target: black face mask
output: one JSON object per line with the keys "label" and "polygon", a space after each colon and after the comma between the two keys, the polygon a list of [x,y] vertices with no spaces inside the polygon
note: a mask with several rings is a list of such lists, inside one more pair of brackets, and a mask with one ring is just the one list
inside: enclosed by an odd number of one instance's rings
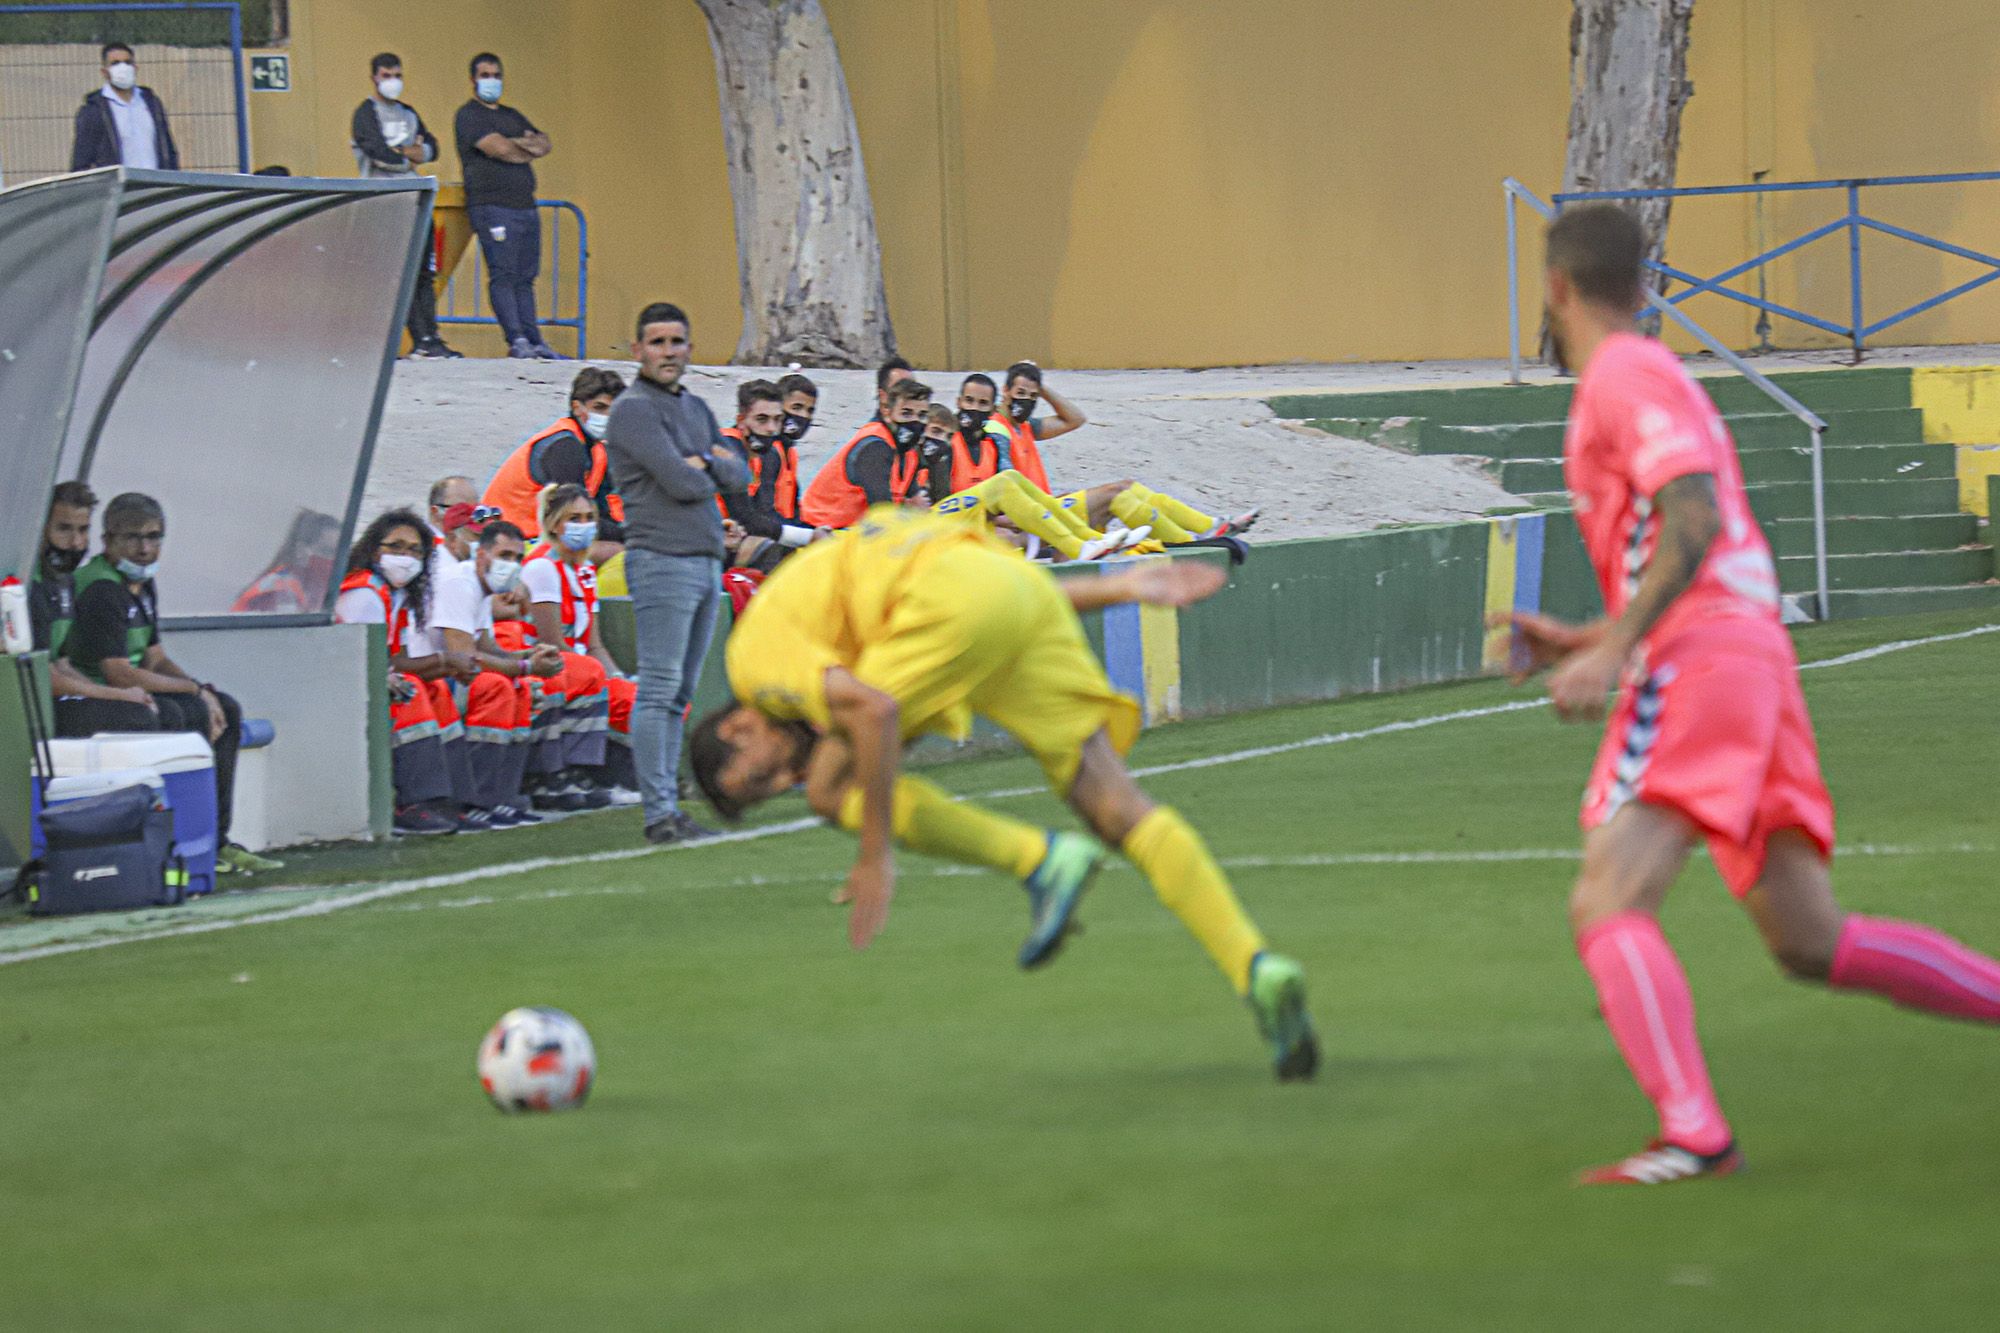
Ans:
{"label": "black face mask", "polygon": [[42,561],[45,570],[52,575],[67,575],[74,572],[83,561],[85,552],[48,546],[43,550]]}
{"label": "black face mask", "polygon": [[1026,423],[1032,415],[1037,400],[1033,398],[1015,398],[1009,400],[1008,411],[1010,418],[1017,423]]}
{"label": "black face mask", "polygon": [[761,451],[772,449],[779,441],[782,435],[760,435],[746,431],[746,440],[753,449]]}
{"label": "black face mask", "polygon": [[924,423],[920,421],[893,423],[891,429],[897,444],[903,448],[908,448],[916,444],[923,438]]}
{"label": "black face mask", "polygon": [[791,441],[798,441],[811,428],[813,421],[812,417],[791,413],[785,413],[781,430],[782,438]]}
{"label": "black face mask", "polygon": [[962,409],[958,412],[958,420],[962,430],[969,436],[979,433],[991,415],[990,411],[978,411]]}

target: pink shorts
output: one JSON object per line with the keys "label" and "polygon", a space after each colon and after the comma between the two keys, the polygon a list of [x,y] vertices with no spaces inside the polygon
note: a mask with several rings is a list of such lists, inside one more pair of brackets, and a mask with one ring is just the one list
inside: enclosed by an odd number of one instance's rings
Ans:
{"label": "pink shorts", "polygon": [[1773,623],[1737,619],[1696,624],[1648,653],[1646,673],[1624,685],[1600,748],[1583,803],[1581,822],[1586,830],[1598,827],[1630,801],[1639,800],[1679,811],[1702,830],[1719,873],[1739,899],[1761,878],[1768,839],[1779,830],[1799,828],[1829,857],[1834,845],[1833,806],[1820,772],[1816,745],[1788,635]]}

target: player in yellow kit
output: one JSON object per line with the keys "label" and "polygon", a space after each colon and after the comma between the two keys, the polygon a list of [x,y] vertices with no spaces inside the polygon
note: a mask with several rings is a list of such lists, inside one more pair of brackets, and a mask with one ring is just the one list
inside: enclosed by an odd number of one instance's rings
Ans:
{"label": "player in yellow kit", "polygon": [[[1203,842],[1174,809],[1153,803],[1135,784],[1121,759],[1141,730],[1138,705],[1112,687],[1086,641],[1076,612],[1131,601],[1178,607],[1212,595],[1225,580],[1219,569],[1189,562],[1146,561],[1118,574],[1059,582],[971,524],[880,506],[856,527],[800,552],[771,575],[736,625],[726,651],[735,704],[700,721],[689,740],[690,765],[706,797],[725,818],[803,783],[812,809],[858,835],[861,846],[842,898],[851,902],[850,941],[864,948],[885,924],[895,881],[891,844],[1020,876],[1030,897],[1031,930],[1018,959],[1028,969],[1052,959],[1068,933],[1077,903],[1115,844],[1134,863],[1252,1007],[1282,1080],[1309,1078],[1318,1054],[1298,964],[1268,950]],[[964,737],[976,713],[1015,735],[1097,837],[1042,829],[954,800],[924,780],[899,772],[902,744],[923,733]]]}

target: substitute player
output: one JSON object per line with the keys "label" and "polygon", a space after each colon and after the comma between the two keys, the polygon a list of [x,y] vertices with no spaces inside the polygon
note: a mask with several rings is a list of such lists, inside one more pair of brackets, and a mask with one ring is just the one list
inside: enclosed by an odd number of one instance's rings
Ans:
{"label": "substitute player", "polygon": [[984,525],[878,506],[858,526],[799,552],[772,574],[735,626],[726,652],[730,684],[739,703],[703,719],[690,738],[690,766],[706,797],[726,819],[803,782],[812,809],[859,836],[861,848],[842,897],[852,902],[850,941],[865,948],[886,921],[894,882],[891,842],[931,855],[1000,870],[1025,880],[1032,926],[1018,959],[1028,969],[1049,961],[1062,944],[1078,901],[1108,854],[1101,842],[1081,834],[1051,832],[955,801],[924,780],[899,772],[902,743],[927,732],[963,738],[977,713],[1013,734],[1041,764],[1050,784],[1104,841],[1119,846],[1247,1000],[1268,1041],[1280,1080],[1309,1078],[1318,1061],[1299,965],[1268,951],[1200,837],[1174,810],[1154,803],[1134,784],[1121,759],[1140,731],[1138,705],[1113,689],[1085,640],[1076,611],[1135,601],[1178,607],[1219,589],[1224,576],[1212,567],[1157,560],[1114,575],[1060,583],[984,533]]}
{"label": "substitute player", "polygon": [[1795,978],[1880,994],[1906,1007],[2000,1024],[2000,964],[1926,927],[1843,912],[1832,895],[1828,870],[1834,823],[1788,635],[1780,626],[1776,568],[1749,506],[1734,445],[1713,403],[1663,345],[1638,335],[1644,233],[1627,213],[1601,204],[1566,211],[1548,232],[1546,289],[1549,323],[1561,362],[1579,371],[1565,443],[1565,475],[1609,618],[1579,627],[1529,613],[1511,617],[1535,667],[1554,665],[1547,690],[1564,719],[1599,717],[1614,683],[1620,693],[1583,801],[1584,861],[1569,907],[1578,948],[1618,1047],[1660,1119],[1660,1138],[1636,1156],[1583,1173],[1583,1183],[1659,1183],[1738,1170],[1743,1161],[1709,1081],[1684,973],[1656,918],[1665,894],[1700,839],[1783,968]]}

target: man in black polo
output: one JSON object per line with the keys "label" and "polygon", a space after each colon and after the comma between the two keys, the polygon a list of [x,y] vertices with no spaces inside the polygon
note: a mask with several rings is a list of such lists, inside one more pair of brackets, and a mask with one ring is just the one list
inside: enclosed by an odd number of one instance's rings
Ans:
{"label": "man in black polo", "polygon": [[549,153],[551,141],[518,110],[502,103],[502,64],[497,54],[480,53],[469,63],[475,96],[458,110],[453,129],[461,161],[467,211],[489,272],[489,300],[509,345],[510,358],[564,359],[543,341],[536,316],[534,285],[539,271],[540,233],[533,162]]}
{"label": "man in black polo", "polygon": [[216,774],[218,868],[245,872],[279,868],[281,863],[262,858],[229,841],[242,715],[235,698],[193,678],[169,658],[160,644],[155,574],[164,537],[164,513],[157,501],[140,493],[123,493],[107,503],[103,520],[104,551],[75,571],[75,622],[66,642],[67,655],[78,671],[95,683],[123,690],[139,689],[149,695],[159,715],[162,730],[202,734],[212,746]]}

